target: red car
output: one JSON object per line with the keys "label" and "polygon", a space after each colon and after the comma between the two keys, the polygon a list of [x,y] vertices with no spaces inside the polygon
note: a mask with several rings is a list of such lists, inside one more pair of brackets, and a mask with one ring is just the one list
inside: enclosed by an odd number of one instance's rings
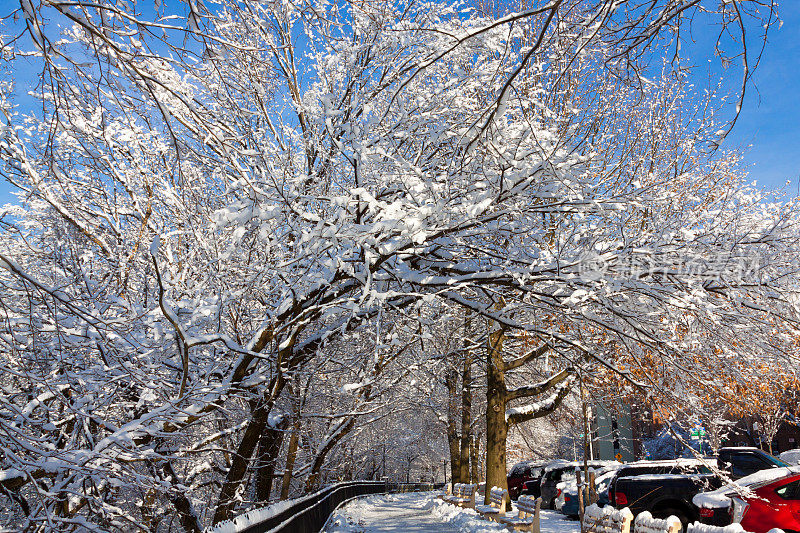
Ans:
{"label": "red car", "polygon": [[734,523],[739,523],[746,531],[754,533],[767,533],[774,528],[778,528],[787,533],[800,533],[800,473],[794,468],[787,476],[758,485],[754,485],[750,487],[755,496],[745,498],[737,496],[731,498],[733,504],[731,509]]}
{"label": "red car", "polygon": [[543,466],[549,463],[546,461],[526,461],[515,464],[512,468],[507,477],[507,484],[510,498],[515,501],[521,493],[526,482],[534,480],[538,489],[538,483],[541,478],[543,471]]}

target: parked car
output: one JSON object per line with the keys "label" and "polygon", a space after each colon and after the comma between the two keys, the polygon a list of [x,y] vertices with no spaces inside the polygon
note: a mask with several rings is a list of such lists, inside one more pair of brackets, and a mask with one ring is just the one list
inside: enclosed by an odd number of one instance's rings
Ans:
{"label": "parked car", "polygon": [[[759,482],[766,475],[766,471],[772,472],[772,476],[779,475],[782,469],[791,466],[785,462],[757,448],[721,448],[719,455],[718,467],[728,471],[731,478],[738,480],[737,484],[744,486]],[[736,494],[736,489],[728,484],[716,490],[701,493],[692,497],[693,505],[698,509],[699,519],[704,524],[723,526],[731,523],[731,497]]]}
{"label": "parked car", "polygon": [[773,528],[778,528],[787,533],[795,533],[800,532],[800,467],[794,466],[754,474],[750,479],[761,478],[748,486],[754,495],[750,496],[735,495],[731,497],[732,505],[732,518],[734,523],[740,523],[745,530],[754,533],[766,533]]}
{"label": "parked car", "polygon": [[523,490],[524,484],[529,481],[534,481],[538,485],[544,472],[544,467],[553,461],[524,461],[514,465],[509,472],[507,476],[507,484],[510,498],[515,501]]}
{"label": "parked car", "polygon": [[609,496],[612,505],[615,505],[616,498],[614,494],[615,482],[618,478],[627,477],[634,477],[644,475],[655,475],[681,473],[687,471],[686,469],[698,467],[702,464],[699,460],[693,459],[676,459],[674,460],[642,460],[626,464],[617,470],[609,488]]}
{"label": "parked car", "polygon": [[535,498],[541,496],[541,476],[524,482],[521,494],[534,497]]}
{"label": "parked car", "polygon": [[655,474],[620,478],[616,480],[614,493],[616,506],[628,507],[634,515],[648,510],[655,518],[666,518],[670,516],[676,516],[685,528],[690,523],[700,520],[699,510],[691,504],[693,495],[708,489],[718,487],[720,483],[719,478],[704,467],[693,467],[682,473],[664,474]]}
{"label": "parked car", "polygon": [[547,471],[558,466],[567,464],[568,461],[561,459],[555,459],[544,464],[541,468],[531,472],[531,478],[523,482],[522,488],[520,493],[528,496],[537,497],[541,496],[541,481]]}
{"label": "parked car", "polygon": [[[574,476],[567,477],[562,475],[562,481],[556,486],[559,490],[555,506],[563,514],[571,518],[577,518],[579,515],[579,497],[577,485],[577,478]],[[597,504],[601,507],[609,504],[608,494],[608,490],[610,483],[618,469],[624,465],[621,464],[604,467],[596,471],[595,488],[598,498]]]}
{"label": "parked car", "polygon": [[720,468],[729,472],[732,479],[738,479],[752,474],[759,471],[772,468],[785,467],[789,466],[788,463],[758,448],[750,447],[726,447],[720,449],[718,453],[718,464]]}
{"label": "parked car", "polygon": [[[542,499],[542,507],[546,509],[555,509],[555,501],[558,494],[557,484],[561,481],[562,475],[566,472],[574,471],[575,467],[583,467],[584,462],[580,461],[571,461],[545,467],[545,472],[541,479],[540,488],[540,495]],[[621,463],[614,461],[608,461],[592,460],[587,462],[589,467],[598,468]]]}

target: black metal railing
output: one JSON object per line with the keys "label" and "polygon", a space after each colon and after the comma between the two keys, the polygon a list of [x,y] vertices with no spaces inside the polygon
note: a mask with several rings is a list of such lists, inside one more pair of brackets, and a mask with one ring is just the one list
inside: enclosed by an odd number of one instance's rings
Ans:
{"label": "black metal railing", "polygon": [[220,523],[208,532],[233,530],[243,533],[317,533],[323,528],[331,514],[344,502],[357,497],[374,494],[435,490],[441,488],[443,484],[419,483],[394,483],[382,481],[354,481],[336,484],[301,499],[289,507],[268,517],[259,518],[268,508],[261,510],[257,509],[236,517],[229,521]]}

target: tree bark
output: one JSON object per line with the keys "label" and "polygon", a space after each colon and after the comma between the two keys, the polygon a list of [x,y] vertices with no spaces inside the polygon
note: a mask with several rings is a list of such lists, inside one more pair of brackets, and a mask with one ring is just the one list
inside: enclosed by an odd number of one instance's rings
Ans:
{"label": "tree bark", "polygon": [[471,467],[470,472],[470,483],[478,483],[481,481],[478,469],[479,465],[479,456],[478,458],[480,435],[473,435],[470,444],[470,463]]}
{"label": "tree bark", "polygon": [[461,462],[460,445],[456,421],[457,415],[457,394],[458,374],[455,369],[449,369],[446,374],[445,381],[448,397],[447,420],[447,436],[450,454],[451,470],[451,483],[461,483]]}
{"label": "tree bark", "polygon": [[460,479],[464,482],[471,482],[470,467],[470,455],[469,450],[471,439],[471,408],[472,404],[471,383],[472,379],[471,374],[472,358],[471,354],[467,352],[464,359],[462,375],[462,387],[461,410],[462,414],[460,442]]}
{"label": "tree bark", "polygon": [[257,502],[269,502],[272,489],[274,472],[280,450],[281,449],[287,425],[287,419],[283,418],[273,427],[267,427],[261,435],[259,439],[258,452],[256,459],[255,474],[255,498]]}
{"label": "tree bark", "polygon": [[347,420],[340,423],[339,427],[334,430],[332,436],[326,443],[317,453],[311,468],[310,474],[306,481],[305,490],[307,494],[316,489],[319,483],[321,470],[327,455],[343,437],[349,433],[355,425],[356,417],[349,417]]}
{"label": "tree bark", "polygon": [[300,417],[296,416],[293,425],[287,452],[287,454],[282,481],[280,499],[284,500],[288,498],[290,489],[294,466],[296,459],[299,443]]}
{"label": "tree bark", "polygon": [[233,455],[230,467],[227,474],[226,479],[222,487],[213,519],[213,525],[233,517],[233,511],[237,503],[249,462],[250,462],[260,437],[266,426],[269,412],[269,407],[261,402],[254,410],[249,423],[236,451]]}
{"label": "tree bark", "polygon": [[[183,528],[186,533],[200,533],[202,529],[199,519],[193,508],[191,502],[185,494],[179,491],[170,492],[170,500],[177,512],[179,520]],[[163,471],[166,478],[174,485],[178,485],[178,479],[171,464],[168,460],[163,466]]]}
{"label": "tree bark", "polygon": [[487,351],[487,400],[486,423],[487,440],[486,453],[486,487],[484,505],[490,505],[490,488],[496,486],[507,490],[506,455],[506,442],[509,428],[506,418],[507,389],[505,384],[504,365],[502,350],[505,332],[501,329],[489,334],[489,343]]}
{"label": "tree bark", "polygon": [[237,449],[233,455],[230,467],[222,487],[213,519],[213,525],[231,518],[239,498],[246,472],[260,438],[266,427],[271,409],[284,384],[282,377],[278,376],[273,380],[268,390],[264,393],[266,397],[260,399],[252,412],[251,418]]}

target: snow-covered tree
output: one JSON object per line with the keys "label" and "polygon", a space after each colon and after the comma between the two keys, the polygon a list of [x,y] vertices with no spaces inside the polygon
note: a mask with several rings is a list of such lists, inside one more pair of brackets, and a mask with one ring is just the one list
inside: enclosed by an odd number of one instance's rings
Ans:
{"label": "snow-covered tree", "polygon": [[[729,125],[714,118],[714,98],[690,93],[679,53],[663,58],[694,13],[714,13],[720,27],[774,22],[772,11],[756,14],[757,4],[661,0],[642,6],[608,0],[540,2],[500,18],[483,17],[459,4],[383,2],[193,2],[145,10],[133,2],[22,2],[8,22],[19,38],[2,38],[3,67],[18,78],[0,85],[0,174],[19,191],[21,207],[4,212],[0,245],[1,379],[0,412],[1,483],[25,512],[24,528],[131,530],[168,529],[174,515],[187,532],[230,517],[244,500],[253,472],[268,472],[276,449],[260,437],[281,428],[289,383],[312,369],[331,369],[351,339],[356,389],[336,395],[329,426],[310,453],[325,460],[325,445],[371,409],[373,380],[410,340],[406,333],[364,340],[387,317],[410,328],[437,299],[486,322],[488,354],[553,372],[542,383],[566,384],[578,366],[600,365],[624,375],[643,355],[656,358],[678,380],[705,329],[714,327],[725,355],[737,341],[766,333],[765,313],[779,322],[792,311],[786,296],[797,242],[791,205],[767,204],[757,192],[743,189],[730,157],[714,151]],[[500,417],[534,417],[556,406],[556,400],[500,409]],[[498,331],[534,346],[525,353],[499,352]],[[33,63],[39,78],[29,95],[21,89]],[[662,383],[649,374],[635,385],[658,393]],[[507,392],[518,401],[532,391],[519,383]],[[748,356],[754,362],[771,350],[764,344]]]}

